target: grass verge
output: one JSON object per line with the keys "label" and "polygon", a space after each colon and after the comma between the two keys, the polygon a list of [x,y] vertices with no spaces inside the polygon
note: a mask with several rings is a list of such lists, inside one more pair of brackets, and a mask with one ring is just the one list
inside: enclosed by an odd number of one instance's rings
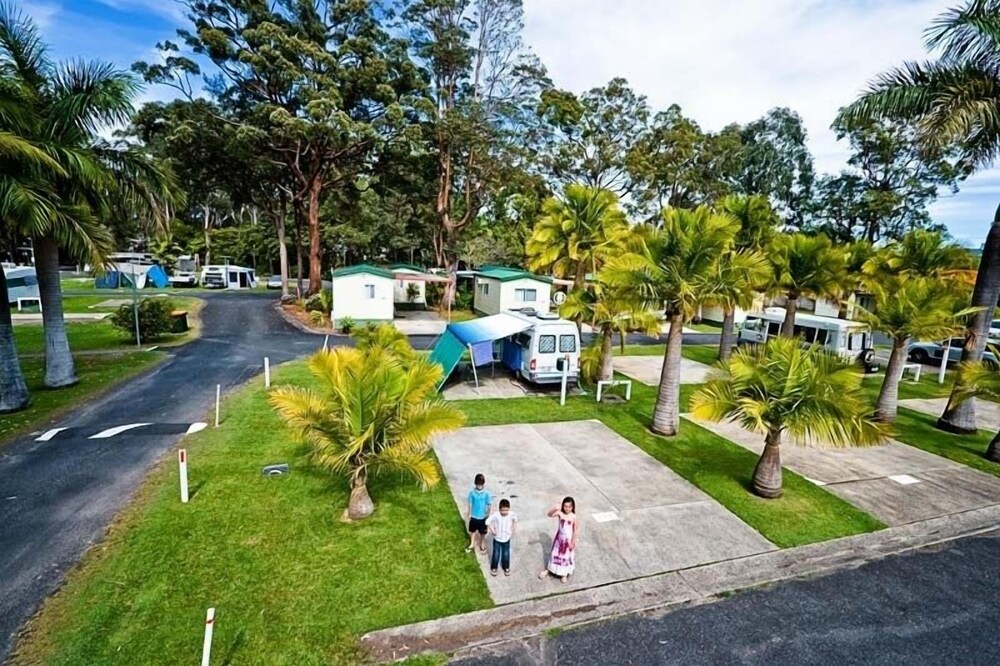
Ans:
{"label": "grass verge", "polygon": [[48,426],[53,420],[82,402],[97,397],[137,374],[150,368],[166,358],[163,353],[135,352],[113,355],[91,356],[76,356],[75,362],[79,383],[71,387],[55,390],[44,388],[44,360],[40,358],[21,359],[21,365],[32,401],[28,409],[5,415],[0,419],[0,447],[21,434]]}
{"label": "grass verge", "polygon": [[[377,508],[374,517],[353,526],[338,521],[349,495],[347,482],[315,470],[307,461],[307,450],[294,442],[268,405],[260,379],[225,401],[223,426],[186,438],[193,495],[189,504],[181,505],[177,496],[177,468],[172,457],[156,468],[103,544],[89,553],[58,594],[48,601],[18,648],[13,664],[163,664],[198,663],[205,609],[213,605],[217,610],[212,663],[313,665],[360,663],[358,636],[369,630],[484,608],[492,603],[474,557],[464,554],[465,536],[462,521],[445,484],[423,493],[410,482],[391,478],[376,479],[370,489]],[[306,383],[311,380],[302,363],[276,367],[273,379],[279,383]],[[290,462],[291,474],[281,478],[262,478],[261,465]]]}
{"label": "grass verge", "polygon": [[974,435],[961,436],[944,432],[934,427],[938,417],[904,408],[899,408],[896,421],[893,425],[895,439],[899,441],[931,453],[996,476],[1000,476],[1000,464],[988,460],[983,456],[994,434],[983,430]]}
{"label": "grass verge", "polygon": [[[691,422],[683,421],[680,434],[672,438],[655,436],[648,429],[656,394],[655,388],[633,383],[632,402],[621,404],[596,404],[591,397],[569,398],[565,407],[554,406],[554,399],[544,398],[465,401],[461,403],[471,425],[548,422],[596,418],[705,492],[779,547],[791,547],[880,529],[885,526],[876,519],[790,471],[784,471],[784,495],[777,500],[765,500],[750,494],[749,485],[757,459],[755,454]],[[686,405],[697,386],[682,386],[682,405]]]}

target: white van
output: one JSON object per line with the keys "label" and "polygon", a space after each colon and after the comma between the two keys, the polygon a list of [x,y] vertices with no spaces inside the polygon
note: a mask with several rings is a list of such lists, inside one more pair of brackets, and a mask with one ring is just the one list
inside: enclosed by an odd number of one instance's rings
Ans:
{"label": "white van", "polygon": [[257,280],[253,269],[232,265],[207,265],[202,269],[201,278],[201,283],[204,288],[237,289],[257,288]]}
{"label": "white van", "polygon": [[[863,322],[800,313],[796,313],[795,320],[794,334],[803,339],[804,344],[816,344],[846,359],[853,360],[872,345],[871,329]],[[751,344],[762,343],[771,337],[779,335],[785,316],[785,308],[767,308],[765,312],[748,315],[739,331],[738,344]]]}
{"label": "white van", "polygon": [[532,323],[531,327],[517,334],[504,339],[501,346],[501,360],[504,366],[510,369],[529,382],[541,384],[562,382],[563,373],[560,362],[568,364],[567,382],[575,384],[578,380],[580,364],[580,339],[576,324],[551,313],[537,313],[509,310],[508,314]]}

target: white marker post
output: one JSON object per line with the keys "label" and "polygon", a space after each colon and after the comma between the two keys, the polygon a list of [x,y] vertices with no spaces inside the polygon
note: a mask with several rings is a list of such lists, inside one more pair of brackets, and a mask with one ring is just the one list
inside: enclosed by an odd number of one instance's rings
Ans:
{"label": "white marker post", "polygon": [[220,409],[221,389],[221,385],[217,384],[216,400],[215,413],[215,428],[219,427],[220,419]]}
{"label": "white marker post", "polygon": [[189,499],[189,490],[186,449],[179,449],[178,454],[180,477],[180,485],[181,503],[188,503]]}
{"label": "white marker post", "polygon": [[270,388],[271,381],[270,380],[270,371],[269,358],[265,356],[264,361],[264,370],[265,388]]}
{"label": "white marker post", "polygon": [[942,356],[941,364],[938,373],[938,383],[943,384],[945,380],[945,376],[950,355],[950,344],[951,340],[950,338],[946,341]]}
{"label": "white marker post", "polygon": [[329,340],[329,335],[326,335],[324,341],[323,348],[324,350],[328,350],[329,348],[328,344]]}
{"label": "white marker post", "polygon": [[565,406],[568,377],[568,373],[570,362],[569,356],[563,358],[563,364],[561,382],[561,390],[560,405]]}
{"label": "white marker post", "polygon": [[209,666],[210,660],[211,647],[214,624],[215,607],[208,609],[206,617],[202,659],[201,662],[201,666]]}

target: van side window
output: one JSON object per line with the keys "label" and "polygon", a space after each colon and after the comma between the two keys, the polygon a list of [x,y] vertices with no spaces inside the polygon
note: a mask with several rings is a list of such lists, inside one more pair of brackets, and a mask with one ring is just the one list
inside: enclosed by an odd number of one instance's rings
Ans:
{"label": "van side window", "polygon": [[815,342],[819,345],[826,345],[828,337],[828,331],[824,329],[819,329],[816,331],[816,335]]}
{"label": "van side window", "polygon": [[538,352],[541,353],[554,353],[556,350],[556,335],[539,335]]}
{"label": "van side window", "polygon": [[559,335],[559,352],[564,353],[571,353],[576,352],[576,336],[572,335]]}
{"label": "van side window", "polygon": [[516,341],[518,345],[524,349],[530,349],[531,341],[531,337],[529,334],[521,332],[516,337]]}
{"label": "van side window", "polygon": [[768,337],[771,337],[779,335],[781,325],[775,322],[768,322]]}

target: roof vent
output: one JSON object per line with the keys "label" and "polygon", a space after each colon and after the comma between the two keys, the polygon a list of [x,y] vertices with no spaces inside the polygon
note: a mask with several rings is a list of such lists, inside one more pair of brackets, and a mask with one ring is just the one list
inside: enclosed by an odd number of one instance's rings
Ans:
{"label": "roof vent", "polygon": [[543,320],[551,321],[560,319],[559,315],[554,313],[548,312],[543,313],[539,313],[536,315],[538,319]]}
{"label": "roof vent", "polygon": [[533,317],[538,315],[537,311],[532,307],[525,307],[518,309],[513,309],[513,311],[518,312],[524,315]]}

